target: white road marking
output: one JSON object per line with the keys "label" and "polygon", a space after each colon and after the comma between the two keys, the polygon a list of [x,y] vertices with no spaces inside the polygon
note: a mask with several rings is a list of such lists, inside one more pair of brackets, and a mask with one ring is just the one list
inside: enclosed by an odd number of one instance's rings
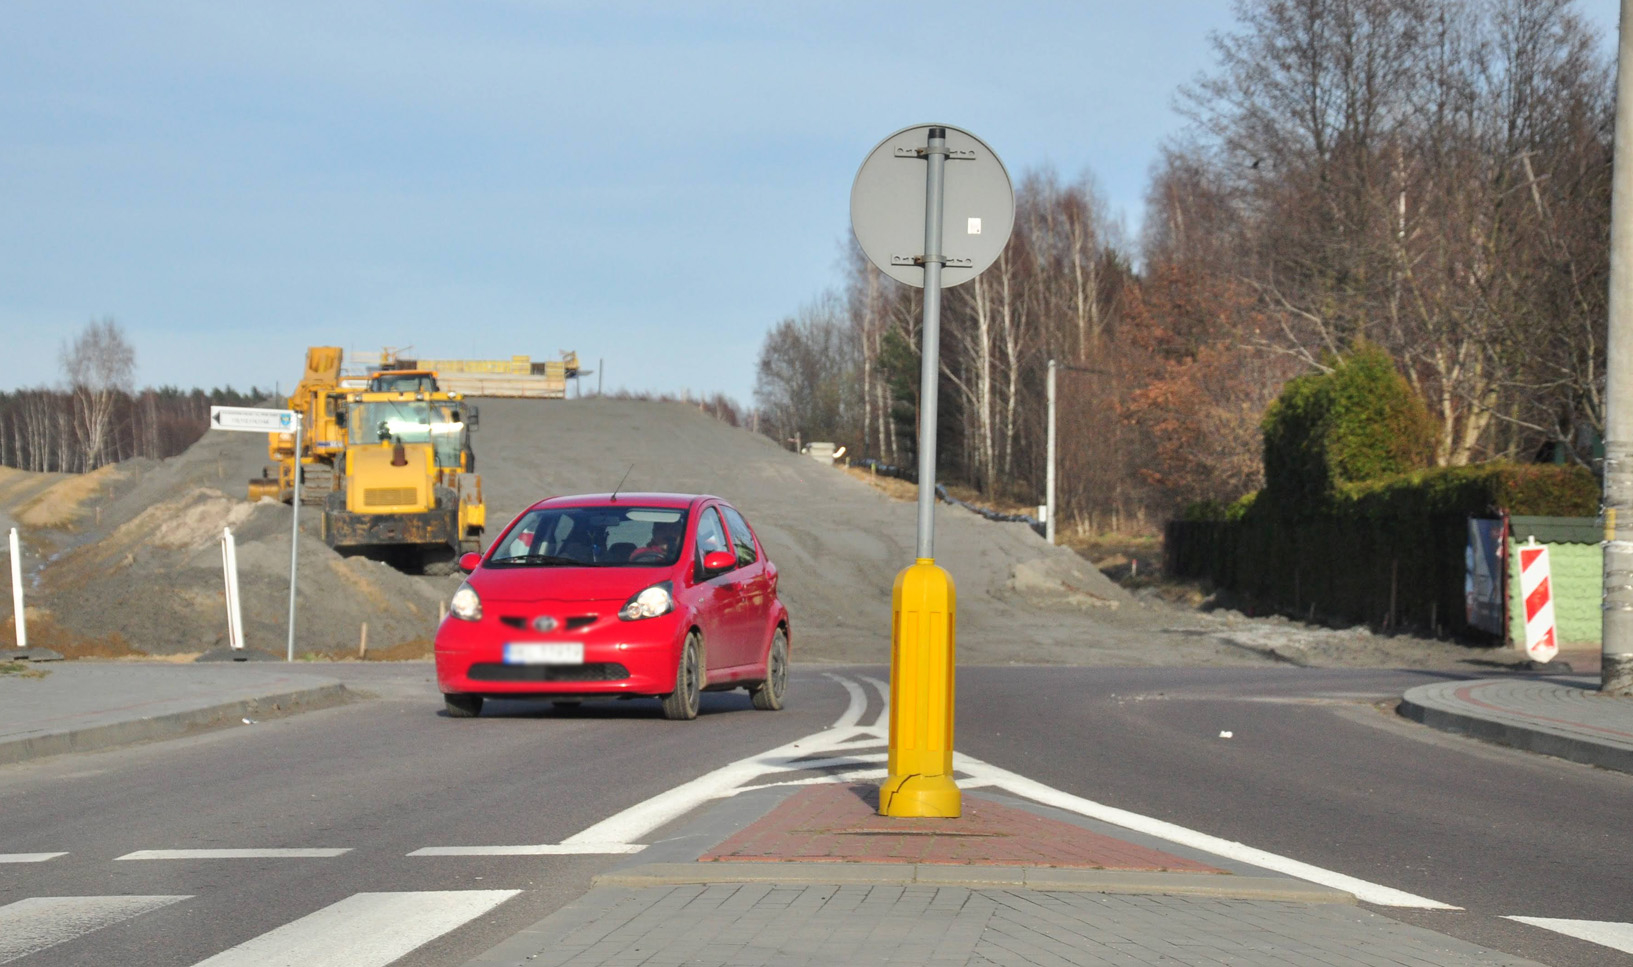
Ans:
{"label": "white road marking", "polygon": [[44,862],[59,857],[67,855],[67,852],[40,852],[38,853],[0,853],[0,864],[17,863],[33,863]]}
{"label": "white road marking", "polygon": [[954,767],[987,784],[998,786],[1024,798],[1165,840],[1351,893],[1364,902],[1385,906],[1457,911],[1461,908],[1326,869],[1174,824],[1082,798],[961,754],[954,751]]}
{"label": "white road marking", "polygon": [[355,894],[307,916],[270,931],[200,962],[194,967],[384,967],[421,946],[483,914],[521,892],[517,890],[488,891],[441,891]]}
{"label": "white road marking", "polygon": [[644,845],[623,843],[581,843],[577,844],[549,844],[498,846],[459,846],[422,848],[409,853],[409,857],[492,856],[573,855],[601,855],[632,854],[644,850]]}
{"label": "white road marking", "polygon": [[[829,675],[845,687],[851,699],[846,710],[833,727],[754,756],[727,765],[628,808],[563,840],[558,849],[562,852],[597,853],[632,853],[644,848],[638,841],[658,828],[690,812],[706,802],[735,795],[750,781],[764,774],[806,768],[799,760],[815,755],[840,751],[839,746],[860,736],[875,736],[871,728],[855,726],[868,705],[864,690],[855,683],[835,675]],[[408,856],[535,855],[527,851],[550,852],[549,846],[525,847],[429,847],[413,851]],[[860,759],[827,759],[831,763],[870,764]]]}
{"label": "white road marking", "polygon": [[883,738],[888,739],[888,717],[890,702],[890,688],[888,682],[868,676],[860,676],[865,681],[872,685],[879,694],[881,703],[881,710],[870,726],[870,730],[877,733]]}
{"label": "white road marking", "polygon": [[0,907],[0,964],[8,963],[103,928],[190,897],[184,896],[52,896],[28,898]]}
{"label": "white road marking", "polygon": [[850,728],[855,726],[861,715],[865,711],[867,703],[866,695],[857,683],[832,673],[824,673],[827,677],[837,682],[846,689],[849,697],[849,702],[846,710],[831,728],[836,729]]}
{"label": "white road marking", "polygon": [[1627,953],[1633,954],[1633,924],[1628,923],[1567,919],[1559,919],[1518,916],[1509,916],[1504,918],[1549,930]]}
{"label": "white road marking", "polygon": [[[884,776],[876,767],[888,754],[861,751],[887,742],[889,683],[867,676],[858,676],[876,689],[885,707],[869,726],[857,725],[865,709],[866,694],[847,677],[826,673],[848,690],[850,705],[833,727],[722,767],[626,809],[564,840],[562,846],[626,847],[630,853],[643,847],[635,844],[659,828],[710,801],[768,785],[800,785]],[[1352,893],[1362,901],[1383,906],[1455,911],[1462,908],[1323,868],[1174,824],[1081,798],[954,751],[954,767],[969,778],[960,780],[961,788],[998,787],[1028,799],[1185,846]],[[548,847],[444,847],[418,850],[410,856],[473,855],[476,851],[534,849],[544,853]],[[826,769],[831,775],[766,784],[753,781],[770,774]]]}
{"label": "white road marking", "polygon": [[173,849],[139,850],[117,857],[116,860],[186,860],[209,859],[270,859],[293,858],[327,858],[339,856],[351,851],[351,848],[254,848],[230,849]]}

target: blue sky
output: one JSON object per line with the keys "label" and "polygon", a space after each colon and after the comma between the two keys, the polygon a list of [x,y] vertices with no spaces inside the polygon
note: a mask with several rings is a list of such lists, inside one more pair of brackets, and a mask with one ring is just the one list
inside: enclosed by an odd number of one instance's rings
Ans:
{"label": "blue sky", "polygon": [[[1173,92],[1211,62],[1207,35],[1232,23],[1224,0],[1119,2],[647,3],[474,0],[470,2],[93,2],[5,0],[0,18],[0,390],[56,382],[59,345],[90,318],[115,317],[136,346],[139,384],[291,386],[310,343],[364,350],[411,345],[424,357],[547,357],[572,348],[613,387],[752,395],[754,361],[765,330],[837,280],[854,171],[877,140],[908,124],[942,120],[978,134],[1002,156],[1013,176],[1047,165],[1069,179],[1087,171],[1131,228],[1138,222],[1148,171],[1163,140],[1182,128]],[[1577,8],[1606,33],[1615,31],[1616,0],[1586,0]]]}

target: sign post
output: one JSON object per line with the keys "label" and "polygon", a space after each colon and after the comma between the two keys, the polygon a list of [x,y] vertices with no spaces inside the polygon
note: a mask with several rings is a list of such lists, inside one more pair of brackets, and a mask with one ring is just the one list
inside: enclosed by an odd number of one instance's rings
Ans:
{"label": "sign post", "polygon": [[300,414],[291,410],[271,410],[241,407],[211,406],[210,428],[259,433],[286,433],[293,430],[295,436],[294,447],[295,462],[293,498],[287,652],[286,660],[292,662],[294,658],[298,548],[301,471],[300,461],[303,428]]}
{"label": "sign post", "polygon": [[952,777],[956,600],[953,580],[933,559],[936,488],[937,399],[940,366],[939,337],[941,289],[974,278],[1000,256],[1014,224],[1014,194],[1008,175],[997,155],[974,135],[947,125],[921,125],[900,130],[875,146],[852,183],[851,210],[853,230],[866,255],[886,276],[923,289],[916,561],[897,575],[893,590],[892,666],[887,777],[880,790],[879,813],[888,816],[956,818],[961,814],[961,794]]}

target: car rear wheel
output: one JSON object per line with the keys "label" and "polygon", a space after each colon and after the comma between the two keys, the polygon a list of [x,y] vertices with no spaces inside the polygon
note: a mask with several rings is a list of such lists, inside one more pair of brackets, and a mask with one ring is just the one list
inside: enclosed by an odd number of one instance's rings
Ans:
{"label": "car rear wheel", "polygon": [[664,717],[671,720],[692,720],[698,715],[701,687],[701,638],[694,632],[686,640],[677,668],[675,691],[661,698]]}
{"label": "car rear wheel", "polygon": [[751,702],[756,709],[773,711],[782,709],[786,692],[788,669],[788,648],[786,632],[780,628],[775,633],[767,661],[767,678],[750,690]]}
{"label": "car rear wheel", "polygon": [[475,717],[479,715],[483,705],[483,696],[467,694],[445,694],[444,698],[447,715],[453,718],[466,718]]}

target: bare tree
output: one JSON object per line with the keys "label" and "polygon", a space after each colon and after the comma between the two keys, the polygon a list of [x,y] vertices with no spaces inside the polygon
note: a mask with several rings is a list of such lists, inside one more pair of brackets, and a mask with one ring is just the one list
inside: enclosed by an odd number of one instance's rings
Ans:
{"label": "bare tree", "polygon": [[90,322],[72,342],[63,346],[60,353],[61,366],[74,400],[73,429],[78,446],[79,470],[90,471],[108,461],[108,450],[118,396],[130,390],[135,362],[134,350],[126,340],[120,326],[111,318]]}

